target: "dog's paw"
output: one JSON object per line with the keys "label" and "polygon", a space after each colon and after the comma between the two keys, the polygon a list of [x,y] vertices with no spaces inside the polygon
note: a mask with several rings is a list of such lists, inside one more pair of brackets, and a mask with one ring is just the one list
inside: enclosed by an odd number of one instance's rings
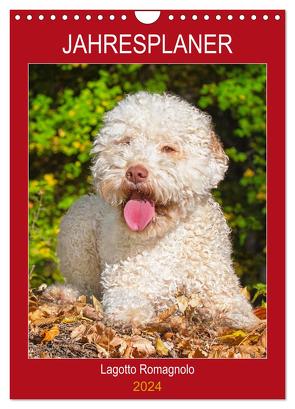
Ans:
{"label": "dog's paw", "polygon": [[243,329],[249,331],[250,331],[261,325],[262,321],[257,317],[255,316],[253,312],[250,312],[246,314],[242,312],[234,312],[227,314],[225,321],[228,326],[239,329]]}
{"label": "dog's paw", "polygon": [[143,311],[139,309],[135,308],[131,308],[129,309],[124,309],[124,311],[113,311],[105,314],[105,318],[108,325],[115,327],[126,327],[124,328],[133,327],[137,327],[142,326],[149,322],[154,316],[154,311]]}
{"label": "dog's paw", "polygon": [[55,302],[59,304],[70,304],[75,302],[79,295],[78,291],[72,287],[68,285],[51,285],[44,291],[42,295],[48,299],[50,301]]}
{"label": "dog's paw", "polygon": [[137,293],[129,289],[121,289],[118,288],[107,291],[103,298],[103,303],[105,316],[108,323],[112,323],[114,325],[127,325],[136,326],[143,325],[152,320],[155,316],[155,311],[153,306],[150,301]]}

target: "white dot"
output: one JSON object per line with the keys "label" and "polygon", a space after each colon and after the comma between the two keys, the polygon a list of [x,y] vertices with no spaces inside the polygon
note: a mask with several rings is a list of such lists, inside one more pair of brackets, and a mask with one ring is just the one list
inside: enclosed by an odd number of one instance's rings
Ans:
{"label": "white dot", "polygon": [[209,20],[210,16],[209,18],[209,15],[205,15],[204,18],[205,20]]}
{"label": "white dot", "polygon": [[55,20],[56,18],[56,16],[54,15],[52,15],[50,16],[51,20]]}
{"label": "white dot", "polygon": [[252,20],[256,20],[256,15],[252,15],[251,18]]}
{"label": "white dot", "polygon": [[198,16],[197,18],[197,15],[193,15],[192,18],[193,20],[197,20]]}
{"label": "white dot", "polygon": [[173,15],[169,15],[169,20],[173,20],[174,18],[174,16]]}
{"label": "white dot", "polygon": [[32,20],[32,15],[28,15],[27,18],[27,20]]}
{"label": "white dot", "polygon": [[241,15],[239,16],[240,20],[244,20],[245,18],[245,16],[243,15]]}
{"label": "white dot", "polygon": [[181,15],[180,19],[183,20],[187,19],[186,18],[186,16],[185,15]]}
{"label": "white dot", "polygon": [[68,18],[68,16],[67,15],[63,15],[62,18],[63,20],[67,20]]}
{"label": "white dot", "polygon": [[275,18],[275,20],[280,20],[280,15],[276,15]]}
{"label": "white dot", "polygon": [[102,20],[103,18],[103,16],[102,15],[98,15],[98,20]]}
{"label": "white dot", "polygon": [[15,20],[20,20],[20,15],[16,15],[15,18]]}
{"label": "white dot", "polygon": [[216,15],[216,20],[221,20],[221,15]]}
{"label": "white dot", "polygon": [[39,15],[39,20],[44,20],[44,15]]}
{"label": "white dot", "polygon": [[75,15],[74,18],[75,20],[79,20],[80,16],[79,18],[79,15]]}
{"label": "white dot", "polygon": [[127,18],[127,16],[126,15],[122,15],[121,18],[122,20],[126,20]]}
{"label": "white dot", "polygon": [[233,18],[233,16],[232,15],[228,15],[227,19],[228,17],[228,20],[232,20]]}
{"label": "white dot", "polygon": [[86,15],[86,20],[89,20],[87,21],[91,20],[91,16],[90,15]]}
{"label": "white dot", "polygon": [[114,20],[115,18],[115,16],[114,15],[110,15],[110,20]]}
{"label": "white dot", "polygon": [[268,20],[269,16],[268,18],[268,15],[264,15],[263,18],[264,20]]}

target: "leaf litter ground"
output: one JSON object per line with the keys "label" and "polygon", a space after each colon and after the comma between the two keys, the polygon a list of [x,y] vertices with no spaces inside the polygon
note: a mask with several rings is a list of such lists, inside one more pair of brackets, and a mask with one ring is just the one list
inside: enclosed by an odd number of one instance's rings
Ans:
{"label": "leaf litter ground", "polygon": [[144,327],[128,328],[117,328],[109,326],[103,315],[103,311],[100,302],[93,296],[89,301],[83,295],[71,302],[61,303],[41,290],[30,290],[29,299],[29,358],[36,358],[200,358],[266,358],[266,309],[261,307],[254,310],[255,314],[261,319],[261,323],[250,332],[212,326],[200,321],[195,309],[194,299],[181,294],[177,298],[177,303],[159,314],[155,320]]}

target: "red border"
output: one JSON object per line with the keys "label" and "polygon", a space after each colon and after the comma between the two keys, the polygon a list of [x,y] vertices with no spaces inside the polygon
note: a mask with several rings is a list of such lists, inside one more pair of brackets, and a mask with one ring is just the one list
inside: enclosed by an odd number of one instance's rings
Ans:
{"label": "red border", "polygon": [[[93,11],[13,10],[11,14],[11,318],[11,399],[32,398],[138,398],[160,399],[169,398],[231,398],[264,398],[283,399],[285,395],[285,12],[264,10],[196,11],[162,11],[159,19],[151,25],[144,25],[135,18],[133,11]],[[28,290],[27,279],[28,243],[27,207],[28,191],[28,63],[65,63],[69,62],[109,63],[138,63],[267,63],[267,111],[268,197],[267,225],[268,251],[268,358],[263,360],[148,360],[148,364],[163,365],[191,364],[195,367],[195,376],[176,376],[172,378],[164,376],[136,376],[138,380],[161,380],[163,385],[162,392],[132,393],[133,376],[126,375],[117,379],[97,374],[100,360],[32,360],[27,357],[27,298]],[[170,38],[175,38],[175,34],[193,32],[200,33],[230,33],[233,39],[233,54],[211,55],[161,54],[159,50],[150,55],[93,55],[63,55],[61,49],[68,33],[165,33]],[[126,364],[126,360],[103,360],[106,365]],[[127,363],[137,366],[144,361],[131,360]],[[98,22],[97,14],[105,15],[103,22]],[[168,17],[172,13],[175,17],[174,21],[170,23]],[[197,22],[190,19],[194,13],[198,15]],[[94,17],[89,22],[85,18],[87,13]],[[73,20],[75,13],[80,15],[80,21]],[[126,22],[119,18],[123,13],[127,16]],[[43,21],[38,20],[39,13],[46,17]],[[114,22],[109,19],[110,14],[117,16]],[[214,19],[217,14],[222,16],[221,22]],[[179,18],[182,13],[187,17],[184,22]],[[56,14],[56,21],[49,20],[52,14]],[[25,18],[29,14],[33,16],[31,22]],[[240,13],[246,17],[243,21],[239,20]],[[65,14],[69,17],[65,22],[61,17]],[[278,21],[274,18],[277,13],[282,18]],[[257,16],[256,20],[250,19],[253,14]],[[204,15],[209,15],[209,20],[204,20]],[[232,20],[227,19],[228,14],[233,16]],[[14,18],[20,14],[20,21]],[[262,18],[268,14],[268,21]]]}

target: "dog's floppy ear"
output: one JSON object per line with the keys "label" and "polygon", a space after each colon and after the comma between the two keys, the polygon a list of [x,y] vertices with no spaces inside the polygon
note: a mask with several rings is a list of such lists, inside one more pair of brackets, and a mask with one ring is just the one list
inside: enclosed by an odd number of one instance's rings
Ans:
{"label": "dog's floppy ear", "polygon": [[211,175],[211,179],[212,187],[217,187],[218,183],[224,178],[224,175],[228,167],[228,158],[223,149],[223,146],[215,132],[211,131],[210,136],[211,159],[210,163]]}

